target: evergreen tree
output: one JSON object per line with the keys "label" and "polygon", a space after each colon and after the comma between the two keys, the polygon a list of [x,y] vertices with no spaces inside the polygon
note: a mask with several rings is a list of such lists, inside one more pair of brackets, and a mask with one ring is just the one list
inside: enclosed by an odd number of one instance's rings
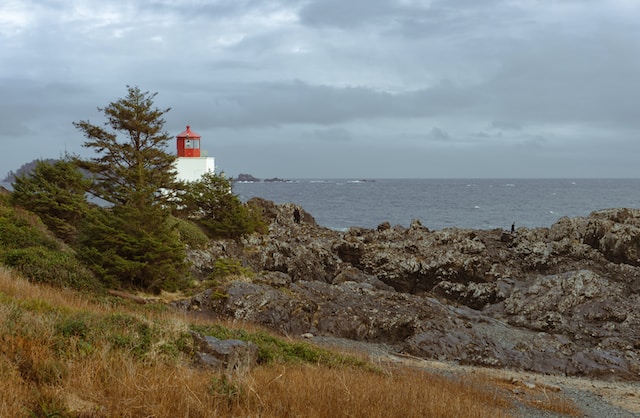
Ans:
{"label": "evergreen tree", "polygon": [[113,204],[142,207],[149,205],[166,203],[168,195],[164,192],[174,187],[176,174],[174,164],[176,157],[165,151],[171,138],[163,129],[165,121],[163,117],[170,109],[161,110],[155,107],[153,101],[157,93],[142,92],[138,87],[127,86],[128,92],[127,97],[111,103],[106,108],[98,108],[106,117],[105,128],[86,121],[74,122],[74,126],[83,132],[86,138],[84,147],[91,148],[99,155],[87,161],[82,161],[80,165],[94,175],[94,183],[91,191],[95,196]]}
{"label": "evergreen tree", "polygon": [[79,238],[79,253],[81,257],[98,276],[109,286],[116,287],[120,286],[141,288],[155,292],[162,290],[174,291],[178,288],[186,270],[184,245],[180,242],[179,234],[168,220],[165,210],[159,206],[150,206],[140,209],[136,207],[120,205],[110,208],[96,207],[85,218]]}
{"label": "evergreen tree", "polygon": [[4,179],[3,182],[13,183],[16,177],[21,175],[30,174],[34,170],[36,165],[40,162],[43,162],[52,164],[56,162],[56,159],[36,159],[24,164],[16,171],[10,171]]}
{"label": "evergreen tree", "polygon": [[39,215],[45,225],[59,238],[71,244],[75,243],[79,222],[88,210],[88,204],[85,196],[90,184],[71,159],[67,158],[60,160],[38,161],[31,171],[15,176],[11,198],[13,204],[24,208]]}
{"label": "evergreen tree", "polygon": [[95,150],[97,157],[79,163],[93,175],[92,194],[114,205],[110,209],[98,208],[93,211],[84,224],[80,239],[80,254],[105,281],[129,286],[144,287],[152,290],[173,289],[185,272],[185,251],[176,234],[171,227],[168,191],[175,187],[175,156],[165,152],[171,137],[163,131],[164,121],[163,117],[170,109],[161,110],[153,106],[156,93],[141,92],[139,88],[127,86],[128,92],[126,97],[99,109],[106,116],[105,128],[84,121],[73,123],[87,138],[84,146]]}
{"label": "evergreen tree", "polygon": [[178,209],[181,214],[201,225],[210,236],[215,237],[233,238],[257,231],[264,231],[266,228],[260,216],[244,204],[240,200],[232,191],[232,182],[223,175],[217,175],[213,173],[205,173],[198,181],[181,184],[182,193],[178,194]]}

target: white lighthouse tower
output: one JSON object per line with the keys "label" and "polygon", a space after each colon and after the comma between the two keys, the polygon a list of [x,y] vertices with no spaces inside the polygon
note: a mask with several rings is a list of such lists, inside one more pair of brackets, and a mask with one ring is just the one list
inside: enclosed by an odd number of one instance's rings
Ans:
{"label": "white lighthouse tower", "polygon": [[201,157],[200,150],[201,136],[191,130],[188,124],[186,130],[177,136],[177,153],[178,157],[176,161],[177,180],[191,182],[199,180],[206,172],[215,173],[215,161],[213,157]]}

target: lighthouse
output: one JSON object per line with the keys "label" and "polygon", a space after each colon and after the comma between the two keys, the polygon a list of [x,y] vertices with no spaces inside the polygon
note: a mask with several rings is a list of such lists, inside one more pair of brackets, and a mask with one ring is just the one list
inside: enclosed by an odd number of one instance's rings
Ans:
{"label": "lighthouse", "polygon": [[177,144],[177,157],[176,162],[177,180],[191,182],[199,180],[206,172],[215,173],[215,161],[213,157],[201,156],[200,148],[201,142],[201,136],[191,130],[188,124],[185,131],[176,136]]}

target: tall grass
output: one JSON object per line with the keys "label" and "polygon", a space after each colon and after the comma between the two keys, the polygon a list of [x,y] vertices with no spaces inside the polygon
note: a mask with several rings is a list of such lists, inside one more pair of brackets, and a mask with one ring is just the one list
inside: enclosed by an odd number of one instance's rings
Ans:
{"label": "tall grass", "polygon": [[296,417],[463,417],[509,416],[504,411],[510,406],[509,402],[488,390],[479,390],[466,384],[417,371],[399,371],[387,374],[373,373],[358,369],[322,367],[308,364],[257,368],[247,375],[232,380],[205,370],[174,364],[139,361],[125,353],[110,353],[100,352],[72,361],[61,362],[34,340],[14,341],[3,355],[12,364],[3,364],[3,389],[0,395],[0,415],[17,417],[35,413],[39,416],[56,413],[61,416],[124,417],[206,417],[227,416]]}
{"label": "tall grass", "polygon": [[256,370],[247,380],[246,386],[250,392],[247,400],[239,405],[247,413],[257,410],[268,417],[408,417],[494,417],[509,416],[505,411],[510,407],[510,403],[491,390],[470,386],[459,380],[453,380],[416,370],[402,369],[389,370],[384,374],[351,369],[320,368],[309,365],[296,365]]}
{"label": "tall grass", "polygon": [[[443,417],[507,417],[513,406],[506,393],[488,379],[482,381],[451,379],[414,369],[385,366],[373,367],[360,360],[336,361],[341,355],[330,356],[321,350],[316,353],[310,345],[278,338],[261,330],[250,331],[226,330],[221,323],[200,321],[195,325],[185,316],[164,307],[144,305],[33,284],[6,270],[0,269],[0,417]],[[194,366],[192,342],[188,336],[191,328],[221,332],[255,340],[265,350],[274,350],[261,365],[243,375],[229,376]]]}

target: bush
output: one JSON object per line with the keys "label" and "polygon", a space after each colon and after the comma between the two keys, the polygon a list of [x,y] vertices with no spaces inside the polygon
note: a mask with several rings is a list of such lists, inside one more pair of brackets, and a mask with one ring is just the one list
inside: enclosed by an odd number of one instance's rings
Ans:
{"label": "bush", "polygon": [[0,199],[0,262],[13,268],[32,281],[63,287],[69,287],[77,289],[97,290],[101,288],[100,284],[91,271],[79,261],[74,252],[68,251],[63,249],[64,244],[59,242],[36,215],[23,209],[10,206],[9,199],[3,195]]}
{"label": "bush", "polygon": [[[58,340],[61,344],[66,339],[72,338],[77,340],[76,349],[85,354],[91,352],[97,347],[109,347],[109,349],[125,351],[136,357],[141,358],[149,354],[153,350],[153,345],[158,343],[162,337],[162,328],[154,323],[138,317],[122,313],[115,313],[108,315],[99,315],[89,312],[80,312],[60,319],[55,326],[57,336],[63,338]],[[178,335],[178,341],[174,343],[172,348],[175,357],[182,346],[180,340],[182,336]],[[60,347],[62,351],[73,357],[74,351]],[[172,350],[164,348],[163,353]],[[170,346],[165,341],[164,346]]]}
{"label": "bush", "polygon": [[27,174],[16,176],[14,183],[14,190],[11,195],[12,203],[36,213],[57,237],[69,243],[75,242],[78,224],[88,209],[88,205],[85,195],[89,187],[90,182],[69,158],[51,163],[42,161],[37,162],[32,172]]}
{"label": "bush", "polygon": [[92,328],[89,323],[90,319],[88,315],[78,314],[78,315],[67,317],[60,321],[56,326],[56,331],[65,338],[74,337],[84,339],[88,336]]}
{"label": "bush", "polygon": [[181,192],[176,195],[176,211],[184,217],[193,220],[204,229],[211,238],[235,238],[258,231],[258,232],[266,230],[265,224],[262,220],[260,212],[242,203],[238,197],[232,193],[232,182],[222,174],[205,173],[199,181],[184,183],[180,186]]}
{"label": "bush", "polygon": [[251,270],[242,266],[240,260],[232,258],[217,258],[214,263],[213,271],[210,276],[213,279],[224,279],[233,276],[253,277],[256,274]]}
{"label": "bush", "polygon": [[26,211],[6,206],[0,205],[0,248],[7,249],[23,248],[33,246],[41,246],[52,250],[61,248],[61,245],[48,232],[46,226],[42,223],[38,217]]}
{"label": "bush", "polygon": [[25,248],[11,249],[2,254],[1,259],[3,263],[18,270],[26,277],[35,282],[44,283],[61,287],[69,287],[77,289],[96,290],[102,287],[91,271],[87,268],[70,252],[52,250],[41,246],[34,246]]}
{"label": "bush", "polygon": [[209,241],[209,237],[202,230],[199,226],[188,220],[177,218],[172,218],[172,221],[175,222],[174,226],[182,242],[190,248],[203,248]]}

